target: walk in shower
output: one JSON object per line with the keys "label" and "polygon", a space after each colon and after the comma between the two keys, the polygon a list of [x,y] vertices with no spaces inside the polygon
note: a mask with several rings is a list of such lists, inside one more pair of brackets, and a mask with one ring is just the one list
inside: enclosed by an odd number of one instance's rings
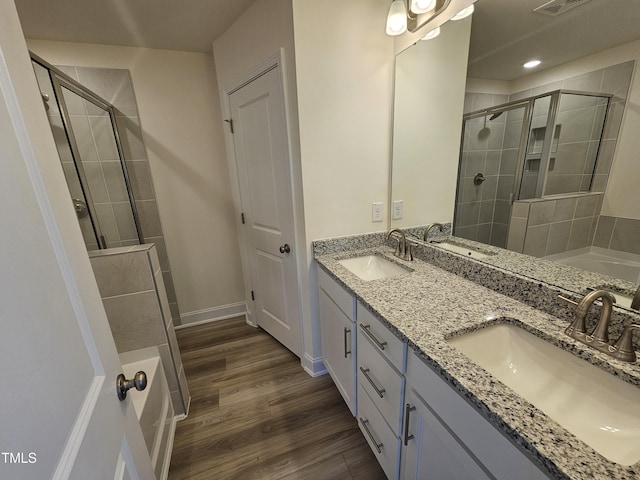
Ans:
{"label": "walk in shower", "polygon": [[[605,123],[611,96],[606,94],[564,90],[558,90],[465,114],[464,118],[454,218],[454,234],[459,237],[523,252],[524,234],[517,221],[521,211],[526,209],[528,219],[530,206],[538,201],[591,196],[590,192],[601,191],[594,187],[593,181]],[[598,202],[595,197],[588,202]]]}
{"label": "walk in shower", "polygon": [[84,240],[89,251],[144,243],[118,131],[115,120],[114,106],[70,77],[37,56],[32,55],[32,62],[70,193],[70,198],[75,208]]}

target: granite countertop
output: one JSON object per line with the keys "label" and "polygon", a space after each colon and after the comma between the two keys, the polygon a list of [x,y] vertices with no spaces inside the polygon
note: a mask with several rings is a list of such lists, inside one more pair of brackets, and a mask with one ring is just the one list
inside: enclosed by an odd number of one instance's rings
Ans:
{"label": "granite countertop", "polygon": [[[499,322],[514,323],[539,336],[614,374],[625,381],[640,388],[640,366],[616,360],[581,344],[563,334],[569,319],[555,317],[420,260],[406,262],[393,257],[391,247],[351,244],[357,249],[323,254],[322,250],[316,251],[316,262],[332,277],[357,297],[360,302],[412,348],[417,354],[497,428],[505,434],[549,473],[550,477],[577,479],[640,479],[640,464],[627,467],[609,461],[503,384],[489,373],[476,365],[447,342],[448,338]],[[406,274],[378,280],[364,281],[340,264],[338,260],[368,253],[379,254],[412,270]]]}

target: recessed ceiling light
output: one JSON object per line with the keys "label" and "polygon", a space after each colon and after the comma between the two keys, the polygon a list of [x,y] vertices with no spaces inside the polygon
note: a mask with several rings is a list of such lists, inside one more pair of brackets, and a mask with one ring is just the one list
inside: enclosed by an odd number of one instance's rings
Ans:
{"label": "recessed ceiling light", "polygon": [[542,62],[539,60],[532,60],[527,62],[522,66],[525,68],[529,69],[537,67]]}

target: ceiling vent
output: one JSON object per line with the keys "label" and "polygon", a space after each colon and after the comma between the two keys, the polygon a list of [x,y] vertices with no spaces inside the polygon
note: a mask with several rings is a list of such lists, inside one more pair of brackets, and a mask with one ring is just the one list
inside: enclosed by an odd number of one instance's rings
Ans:
{"label": "ceiling vent", "polygon": [[569,11],[586,3],[591,0],[552,0],[532,10],[537,13],[542,14],[553,17],[558,16]]}

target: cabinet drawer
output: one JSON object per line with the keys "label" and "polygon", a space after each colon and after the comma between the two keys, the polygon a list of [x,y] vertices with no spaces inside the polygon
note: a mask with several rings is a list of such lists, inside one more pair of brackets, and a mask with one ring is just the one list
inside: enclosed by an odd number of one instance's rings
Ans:
{"label": "cabinet drawer", "polygon": [[400,440],[391,430],[374,405],[372,401],[360,384],[358,387],[358,424],[361,430],[383,470],[389,479],[394,479],[398,478],[399,464]]}
{"label": "cabinet drawer", "polygon": [[388,359],[391,363],[400,373],[404,373],[406,366],[406,344],[399,339],[379,320],[375,316],[359,303],[357,305],[357,319],[359,335],[363,333],[362,338],[366,338],[380,353]]}
{"label": "cabinet drawer", "polygon": [[364,334],[359,330],[358,335],[358,367],[357,372],[358,382],[367,393],[396,435],[400,434],[401,419],[400,414],[404,383],[404,379],[375,348],[371,343],[363,339]]}
{"label": "cabinet drawer", "polygon": [[355,321],[355,297],[348,292],[342,287],[322,269],[318,266],[318,285],[335,303],[351,321]]}

